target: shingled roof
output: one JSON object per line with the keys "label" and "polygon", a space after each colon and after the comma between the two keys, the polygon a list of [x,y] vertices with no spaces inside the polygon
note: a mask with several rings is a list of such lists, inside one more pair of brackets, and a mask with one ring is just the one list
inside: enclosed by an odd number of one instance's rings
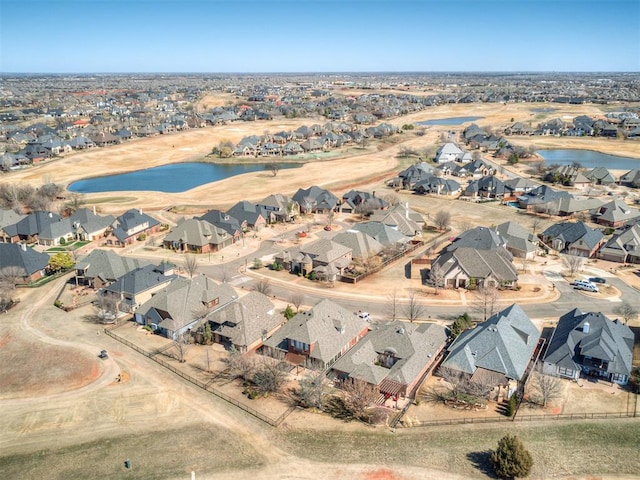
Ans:
{"label": "shingled roof", "polygon": [[513,304],[472,329],[464,332],[455,340],[448,350],[448,354],[442,366],[461,371],[471,375],[479,368],[499,373],[510,379],[520,380],[524,373],[535,348],[540,337],[540,333],[522,309],[517,304]]}

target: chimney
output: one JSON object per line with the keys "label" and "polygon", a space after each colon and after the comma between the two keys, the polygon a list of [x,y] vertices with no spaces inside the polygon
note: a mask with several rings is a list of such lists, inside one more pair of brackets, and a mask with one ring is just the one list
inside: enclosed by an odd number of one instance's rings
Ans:
{"label": "chimney", "polygon": [[583,325],[583,329],[582,330],[585,334],[589,333],[590,325],[588,321],[585,321]]}
{"label": "chimney", "polygon": [[27,251],[27,247],[26,243],[21,243],[20,246],[21,244],[21,249],[26,252]]}
{"label": "chimney", "polygon": [[405,202],[405,216],[408,220],[409,218],[409,206],[408,202]]}
{"label": "chimney", "polygon": [[143,211],[141,208],[138,210],[140,215],[144,214],[143,213]]}
{"label": "chimney", "polygon": [[97,215],[96,211],[96,207],[97,206],[93,205],[93,214],[96,215]]}

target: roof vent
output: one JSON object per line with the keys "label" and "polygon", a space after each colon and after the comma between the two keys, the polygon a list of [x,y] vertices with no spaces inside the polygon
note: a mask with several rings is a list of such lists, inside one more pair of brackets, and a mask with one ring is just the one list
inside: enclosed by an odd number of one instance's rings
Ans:
{"label": "roof vent", "polygon": [[590,325],[588,321],[584,321],[586,322],[583,325],[582,331],[586,334],[589,333]]}

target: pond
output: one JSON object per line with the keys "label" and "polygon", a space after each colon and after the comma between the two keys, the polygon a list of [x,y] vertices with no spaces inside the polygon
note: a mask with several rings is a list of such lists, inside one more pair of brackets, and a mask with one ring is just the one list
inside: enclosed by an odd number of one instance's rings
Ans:
{"label": "pond", "polygon": [[[127,173],[83,179],[70,184],[68,190],[72,192],[85,193],[91,193],[121,191],[156,191],[168,193],[176,193],[183,192],[202,185],[245,173],[265,170],[264,164],[216,164],[200,162],[187,162],[161,166]],[[278,163],[281,169],[296,168],[303,165],[300,163]]]}
{"label": "pond", "polygon": [[628,170],[640,168],[640,159],[619,156],[607,154],[590,150],[572,149],[547,149],[535,152],[542,157],[547,165],[553,164],[562,165],[570,165],[574,162],[579,162],[584,168],[593,168],[602,166],[612,170]]}
{"label": "pond", "polygon": [[418,122],[416,122],[416,125],[424,126],[435,125],[460,125],[464,123],[471,122],[484,118],[479,116],[466,116],[462,117],[451,117],[436,119],[429,120]]}

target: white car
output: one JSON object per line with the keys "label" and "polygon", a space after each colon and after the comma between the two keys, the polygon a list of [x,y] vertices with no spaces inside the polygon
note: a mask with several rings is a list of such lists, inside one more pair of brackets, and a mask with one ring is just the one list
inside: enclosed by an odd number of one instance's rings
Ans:
{"label": "white car", "polygon": [[359,312],[358,315],[359,318],[363,320],[368,321],[370,320],[370,314],[367,312]]}

